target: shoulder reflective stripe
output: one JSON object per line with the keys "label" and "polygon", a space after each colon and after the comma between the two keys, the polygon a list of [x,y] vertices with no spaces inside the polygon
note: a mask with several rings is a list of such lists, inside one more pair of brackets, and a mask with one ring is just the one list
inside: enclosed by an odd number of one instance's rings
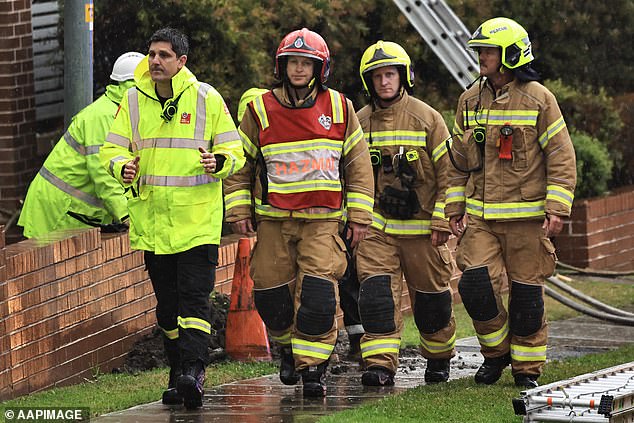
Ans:
{"label": "shoulder reflective stripe", "polygon": [[210,335],[211,331],[211,327],[210,323],[204,320],[198,318],[188,317],[184,318],[178,315],[178,325],[185,329],[196,329],[204,332]]}
{"label": "shoulder reflective stripe", "polygon": [[132,152],[135,152],[137,149],[136,145],[141,139],[139,131],[139,123],[140,117],[138,97],[138,89],[129,89],[128,92],[129,114],[130,123],[131,127],[131,136]]}
{"label": "shoulder reflective stripe", "polygon": [[242,142],[242,144],[243,148],[247,154],[252,158],[256,158],[258,154],[258,148],[240,128],[238,128],[238,133]]}
{"label": "shoulder reflective stripe", "polygon": [[552,124],[547,128],[546,132],[539,136],[539,144],[542,149],[546,148],[550,139],[552,138],[566,126],[564,119],[561,117]]}
{"label": "shoulder reflective stripe", "polygon": [[82,145],[77,142],[72,136],[69,131],[66,131],[63,136],[63,137],[67,144],[68,145],[74,150],[81,155],[84,156],[86,155],[86,148]]}
{"label": "shoulder reflective stripe", "polygon": [[98,208],[104,208],[104,204],[98,198],[88,194],[72,186],[55,175],[43,166],[38,173],[45,179],[57,188],[73,197],[78,199],[88,204]]}
{"label": "shoulder reflective stripe", "polygon": [[127,138],[117,134],[111,133],[109,133],[106,138],[106,141],[121,147],[123,147],[127,149],[130,147],[130,140]]}
{"label": "shoulder reflective stripe", "polygon": [[458,186],[456,187],[451,187],[446,190],[445,200],[447,204],[458,202],[465,202],[465,186]]}
{"label": "shoulder reflective stripe", "polygon": [[[432,159],[435,163],[436,162],[447,152],[447,148],[445,140],[435,148],[432,152]],[[453,139],[449,138],[448,139],[451,145],[452,144],[452,140]]]}
{"label": "shoulder reflective stripe", "polygon": [[[204,140],[205,138],[205,132],[207,116],[206,105],[206,97],[208,92],[211,88],[208,84],[204,83],[200,83],[197,92],[197,100],[196,109],[194,137],[195,139]],[[209,144],[204,148],[209,150]]]}
{"label": "shoulder reflective stripe", "polygon": [[374,199],[367,195],[360,193],[351,192],[347,192],[346,198],[347,200],[347,207],[354,208],[359,208],[367,211],[372,212],[374,204]]}
{"label": "shoulder reflective stripe", "polygon": [[299,355],[323,359],[328,359],[333,351],[335,346],[319,342],[312,342],[296,338],[292,338],[292,343],[293,353]]}
{"label": "shoulder reflective stripe", "polygon": [[114,175],[114,167],[117,162],[122,161],[129,161],[129,159],[123,156],[117,156],[110,160],[108,169],[111,175]]}
{"label": "shoulder reflective stripe", "polygon": [[433,354],[436,353],[440,353],[452,350],[454,347],[456,338],[455,334],[446,342],[437,342],[425,340],[422,336],[420,336],[421,344],[424,349]]}
{"label": "shoulder reflective stripe", "polygon": [[[523,126],[535,126],[537,121],[538,114],[538,110],[489,110],[487,124],[492,125],[501,126],[508,122],[512,125]],[[481,120],[480,123],[484,123]]]}
{"label": "shoulder reflective stripe", "polygon": [[374,340],[368,342],[364,342],[360,344],[362,356],[364,358],[374,355],[390,353],[398,354],[400,346],[401,340],[398,338],[387,338]]}
{"label": "shoulder reflective stripe", "polygon": [[498,330],[489,334],[477,334],[477,336],[481,345],[489,347],[494,347],[500,345],[506,338],[509,334],[509,328],[507,323],[505,322],[504,326]]}
{"label": "shoulder reflective stripe", "polygon": [[523,346],[512,344],[510,346],[511,354],[511,358],[516,361],[546,361],[547,346],[545,345],[533,347]]}
{"label": "shoulder reflective stripe", "polygon": [[266,145],[261,148],[264,157],[286,153],[301,152],[317,150],[329,150],[337,153],[341,151],[342,142],[340,141],[321,138],[310,140],[279,143]]}
{"label": "shoulder reflective stripe", "polygon": [[532,202],[504,203],[484,203],[484,219],[505,219],[531,217],[538,217],[544,215],[544,200]]}
{"label": "shoulder reflective stripe", "polygon": [[232,130],[227,132],[216,134],[214,138],[214,145],[217,145],[225,143],[234,142],[238,142],[240,141],[240,137],[237,131]]}
{"label": "shoulder reflective stripe", "polygon": [[268,118],[262,97],[263,96],[258,96],[253,102],[255,112],[260,122],[261,128],[263,130],[269,127],[269,123]]}
{"label": "shoulder reflective stripe", "polygon": [[157,148],[174,149],[198,149],[198,147],[208,148],[208,142],[201,139],[179,138],[145,138],[137,143],[138,150]]}
{"label": "shoulder reflective stripe", "polygon": [[344,119],[343,106],[342,102],[344,101],[339,93],[331,89],[328,89],[330,96],[332,107],[333,123],[335,124],[344,123]]}
{"label": "shoulder reflective stripe", "polygon": [[179,333],[178,328],[172,330],[168,330],[163,328],[159,326],[159,327],[163,332],[166,337],[171,340],[174,340],[179,338]]}
{"label": "shoulder reflective stripe", "polygon": [[361,127],[359,127],[350,135],[351,136],[346,139],[344,143],[343,154],[344,156],[348,154],[363,138],[363,133]]}
{"label": "shoulder reflective stripe", "polygon": [[290,346],[291,344],[291,333],[292,332],[288,331],[283,334],[278,336],[273,335],[269,333],[269,337],[274,340],[280,344],[284,346]]}
{"label": "shoulder reflective stripe", "polygon": [[141,176],[140,181],[139,179],[141,185],[159,186],[168,186],[175,187],[173,186],[188,187],[202,185],[220,181],[218,179],[207,174],[202,175],[188,176],[168,176],[146,175]]}
{"label": "shoulder reflective stripe", "polygon": [[550,200],[559,202],[571,207],[574,199],[574,194],[568,190],[560,186],[554,185],[547,185],[547,191],[546,200]]}

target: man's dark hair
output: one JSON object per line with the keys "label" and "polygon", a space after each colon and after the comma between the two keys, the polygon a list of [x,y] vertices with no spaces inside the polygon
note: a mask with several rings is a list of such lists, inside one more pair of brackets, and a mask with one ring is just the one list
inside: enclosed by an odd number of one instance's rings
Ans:
{"label": "man's dark hair", "polygon": [[148,42],[148,48],[151,43],[156,42],[167,42],[171,43],[172,49],[176,54],[179,57],[183,55],[187,55],[189,50],[189,44],[187,36],[175,29],[170,27],[166,27],[158,30],[151,36]]}

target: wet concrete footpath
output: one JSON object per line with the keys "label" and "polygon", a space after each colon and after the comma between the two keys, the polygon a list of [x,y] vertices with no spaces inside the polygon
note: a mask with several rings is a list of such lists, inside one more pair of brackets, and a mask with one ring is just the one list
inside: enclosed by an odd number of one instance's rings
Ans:
{"label": "wet concrete footpath", "polygon": [[[357,363],[343,360],[330,366],[327,379],[328,395],[323,399],[306,398],[302,396],[301,383],[296,386],[286,386],[280,383],[277,375],[273,375],[221,385],[206,390],[203,407],[198,410],[170,409],[162,405],[159,401],[104,415],[90,421],[98,423],[156,423],[160,422],[181,423],[221,422],[236,423],[264,422],[305,423],[315,422],[319,417],[343,410],[424,384],[425,360],[409,349],[404,351],[394,387],[363,387],[360,382],[361,372]],[[634,327],[621,326],[585,317],[550,323],[548,359],[560,359],[613,349],[626,343],[634,343]],[[460,339],[456,344],[457,354],[451,362],[451,379],[473,376],[483,360],[475,337]]]}

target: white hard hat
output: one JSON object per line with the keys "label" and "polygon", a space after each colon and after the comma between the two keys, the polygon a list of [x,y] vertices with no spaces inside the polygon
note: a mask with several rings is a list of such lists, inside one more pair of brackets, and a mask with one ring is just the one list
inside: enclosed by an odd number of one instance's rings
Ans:
{"label": "white hard hat", "polygon": [[137,52],[127,52],[118,57],[114,64],[110,78],[115,81],[120,81],[118,82],[134,79],[134,73],[135,69],[140,62],[145,58],[145,55]]}

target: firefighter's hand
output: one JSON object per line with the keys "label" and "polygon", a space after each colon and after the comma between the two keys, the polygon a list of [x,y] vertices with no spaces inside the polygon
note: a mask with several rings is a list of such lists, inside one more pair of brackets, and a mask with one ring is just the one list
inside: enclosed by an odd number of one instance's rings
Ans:
{"label": "firefighter's hand", "polygon": [[345,234],[346,238],[351,240],[350,242],[350,246],[353,250],[357,246],[360,241],[364,239],[367,233],[368,227],[370,225],[366,225],[353,222],[349,222],[348,227],[347,233]]}
{"label": "firefighter's hand", "polygon": [[545,229],[546,235],[548,237],[554,236],[559,234],[563,228],[563,221],[559,216],[547,214],[543,224],[541,228]]}
{"label": "firefighter's hand", "polygon": [[454,216],[450,217],[449,224],[452,234],[459,238],[461,237],[466,227],[467,222],[466,221],[466,215],[461,215],[459,216]]}
{"label": "firefighter's hand", "polygon": [[202,147],[199,147],[199,151],[201,154],[201,158],[200,162],[203,166],[205,173],[211,173],[215,172],[216,166],[216,160],[213,153],[209,152]]}
{"label": "firefighter's hand", "polygon": [[432,228],[431,234],[431,238],[432,246],[436,247],[444,244],[448,241],[450,234],[449,232],[440,231],[434,230]]}
{"label": "firefighter's hand", "polygon": [[250,232],[254,232],[254,230],[252,222],[250,218],[249,218],[238,221],[230,223],[230,226],[233,232],[236,233],[241,234],[245,234]]}
{"label": "firefighter's hand", "polygon": [[125,184],[131,184],[136,176],[138,171],[138,164],[141,157],[137,156],[131,161],[127,162],[124,166],[122,170],[122,179]]}

